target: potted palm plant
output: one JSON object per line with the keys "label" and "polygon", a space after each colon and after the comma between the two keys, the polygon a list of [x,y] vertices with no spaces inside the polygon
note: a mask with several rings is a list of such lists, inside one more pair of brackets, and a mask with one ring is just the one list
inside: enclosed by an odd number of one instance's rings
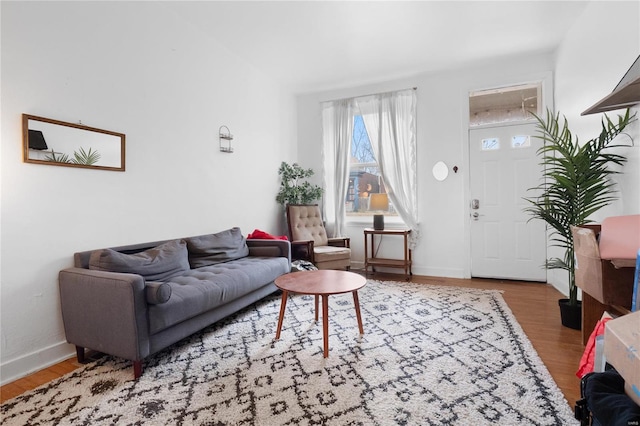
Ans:
{"label": "potted palm plant", "polygon": [[[551,238],[552,245],[564,250],[563,258],[549,258],[544,265],[547,269],[562,269],[567,271],[569,283],[569,298],[559,300],[563,325],[576,329],[581,329],[580,302],[577,297],[577,287],[575,281],[575,261],[573,240],[570,225],[579,226],[592,222],[590,216],[616,199],[615,192],[615,182],[609,178],[618,172],[610,168],[611,164],[622,165],[627,161],[624,156],[611,152],[617,145],[612,142],[635,118],[635,114],[631,117],[628,108],[623,116],[618,116],[617,124],[604,115],[601,132],[598,136],[581,145],[569,129],[566,118],[547,110],[546,120],[536,116],[539,136],[546,143],[538,151],[544,171],[541,184],[528,190],[536,191],[537,196],[524,199],[529,203],[525,210],[532,218],[544,220],[552,231]],[[577,313],[577,319],[571,319],[572,311]]]}
{"label": "potted palm plant", "polygon": [[290,204],[308,204],[318,199],[322,196],[323,190],[320,186],[313,185],[305,179],[313,176],[314,172],[312,168],[305,169],[296,163],[290,164],[282,162],[278,171],[280,178],[280,188],[275,200],[283,206]]}

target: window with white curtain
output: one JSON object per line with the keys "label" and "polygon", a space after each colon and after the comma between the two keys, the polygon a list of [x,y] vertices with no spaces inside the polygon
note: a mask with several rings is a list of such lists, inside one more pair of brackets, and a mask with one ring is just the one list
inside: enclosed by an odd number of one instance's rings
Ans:
{"label": "window with white curtain", "polygon": [[362,115],[358,114],[353,116],[353,130],[351,142],[351,158],[349,164],[349,180],[345,205],[345,214],[350,217],[369,216],[376,214],[383,214],[387,216],[397,216],[392,203],[389,202],[386,187],[373,151]]}
{"label": "window with white curtain", "polygon": [[345,217],[350,216],[369,215],[382,213],[398,215],[411,230],[410,245],[414,246],[419,237],[417,207],[416,126],[416,88],[401,91],[384,93],[323,103],[323,161],[325,185],[324,211],[326,222],[334,228],[334,236],[344,236]]}

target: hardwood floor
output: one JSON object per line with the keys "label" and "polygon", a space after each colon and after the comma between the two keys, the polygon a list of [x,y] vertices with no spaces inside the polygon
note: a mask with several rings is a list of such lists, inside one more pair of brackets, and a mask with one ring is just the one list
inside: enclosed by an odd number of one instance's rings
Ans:
{"label": "hardwood floor", "polygon": [[[480,279],[457,279],[419,276],[413,276],[410,280],[417,283],[501,290],[505,300],[565,397],[571,407],[580,396],[579,380],[575,375],[583,350],[580,331],[569,329],[561,325],[557,299],[564,297],[550,285],[538,283]],[[1,387],[0,392],[0,402],[5,401],[37,387],[76,369],[80,366],[74,357]],[[402,276],[393,274],[377,274],[369,277],[377,279],[402,280]]]}

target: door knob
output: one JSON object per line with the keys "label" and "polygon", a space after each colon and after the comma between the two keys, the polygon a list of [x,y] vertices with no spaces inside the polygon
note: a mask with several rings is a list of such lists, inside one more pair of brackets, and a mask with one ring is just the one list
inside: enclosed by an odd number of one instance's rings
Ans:
{"label": "door knob", "polygon": [[479,212],[474,212],[472,215],[473,218],[476,222],[480,216],[485,216],[482,214],[477,213]]}

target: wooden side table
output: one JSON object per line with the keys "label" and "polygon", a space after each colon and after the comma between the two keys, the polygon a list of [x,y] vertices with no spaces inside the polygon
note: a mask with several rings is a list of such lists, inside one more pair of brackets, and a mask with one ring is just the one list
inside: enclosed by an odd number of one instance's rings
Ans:
{"label": "wooden side table", "polygon": [[[405,280],[409,280],[409,276],[412,275],[412,253],[408,246],[408,237],[411,232],[411,229],[390,229],[376,230],[372,228],[364,228],[364,235],[365,274],[368,274],[368,268],[371,267],[374,273],[376,266],[396,268],[404,268]],[[394,235],[403,236],[404,240],[404,254],[403,259],[397,259],[381,258],[375,257],[374,238],[375,235],[385,236],[386,235]],[[371,254],[369,254],[369,242],[371,247]]]}

